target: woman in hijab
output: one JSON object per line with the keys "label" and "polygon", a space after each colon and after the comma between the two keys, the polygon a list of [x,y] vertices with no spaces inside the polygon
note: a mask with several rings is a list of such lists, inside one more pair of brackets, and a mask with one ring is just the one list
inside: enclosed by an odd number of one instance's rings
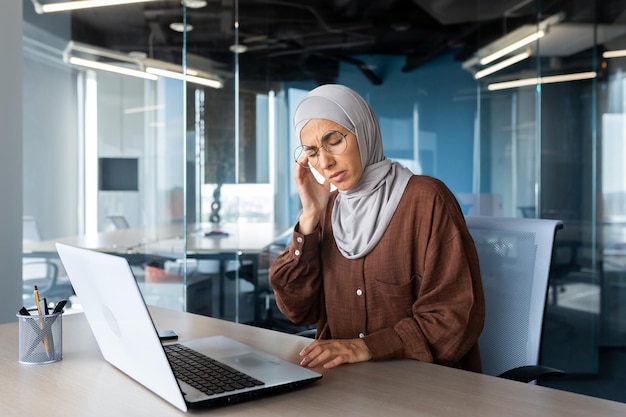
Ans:
{"label": "woman in hijab", "polygon": [[[316,339],[300,352],[302,366],[332,368],[340,364],[403,357],[480,372],[481,366],[477,342],[484,322],[484,303],[477,254],[460,208],[454,196],[440,180],[415,174],[385,157],[377,118],[367,103],[355,91],[340,85],[325,85],[312,90],[296,109],[294,124],[302,145],[297,151],[295,180],[302,205],[302,210],[290,244],[271,266],[270,279],[280,310],[296,324],[317,324]],[[323,183],[318,182],[312,172],[313,167],[324,177]],[[331,192],[331,184],[337,189]]]}

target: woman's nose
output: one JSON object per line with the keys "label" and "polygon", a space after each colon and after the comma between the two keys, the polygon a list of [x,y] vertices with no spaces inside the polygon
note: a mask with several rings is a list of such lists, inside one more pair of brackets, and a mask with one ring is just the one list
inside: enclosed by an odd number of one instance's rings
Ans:
{"label": "woman's nose", "polygon": [[318,155],[319,162],[318,166],[322,167],[320,168],[325,168],[329,167],[333,165],[334,161],[333,155],[326,151],[325,149],[321,148]]}

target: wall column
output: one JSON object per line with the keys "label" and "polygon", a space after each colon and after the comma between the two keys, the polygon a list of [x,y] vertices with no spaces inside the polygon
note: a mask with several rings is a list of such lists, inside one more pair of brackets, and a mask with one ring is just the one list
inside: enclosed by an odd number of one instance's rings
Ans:
{"label": "wall column", "polygon": [[22,203],[22,91],[22,30],[23,22],[22,13],[23,1],[0,1],[0,52],[2,56],[2,68],[0,74],[0,194],[0,323],[16,321],[15,315],[22,303]]}

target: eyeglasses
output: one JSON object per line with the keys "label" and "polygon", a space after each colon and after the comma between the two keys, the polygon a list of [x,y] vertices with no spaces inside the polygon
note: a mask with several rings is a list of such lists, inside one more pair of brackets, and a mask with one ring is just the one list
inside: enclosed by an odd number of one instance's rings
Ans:
{"label": "eyeglasses", "polygon": [[[335,155],[342,154],[347,148],[347,136],[349,132],[344,134],[338,131],[331,130],[323,135],[321,141],[321,149],[324,149],[328,154]],[[319,162],[320,148],[302,145],[295,149],[294,153],[295,161],[304,168],[313,168],[317,166]]]}

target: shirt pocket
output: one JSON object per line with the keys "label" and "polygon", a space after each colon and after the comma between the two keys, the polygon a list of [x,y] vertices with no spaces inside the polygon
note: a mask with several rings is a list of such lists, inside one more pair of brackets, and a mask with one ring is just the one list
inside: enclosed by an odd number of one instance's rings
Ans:
{"label": "shirt pocket", "polygon": [[385,326],[392,326],[403,318],[412,317],[412,307],[415,301],[413,287],[415,278],[413,275],[409,281],[401,283],[391,283],[378,280],[374,280],[377,298],[376,302],[382,311]]}

